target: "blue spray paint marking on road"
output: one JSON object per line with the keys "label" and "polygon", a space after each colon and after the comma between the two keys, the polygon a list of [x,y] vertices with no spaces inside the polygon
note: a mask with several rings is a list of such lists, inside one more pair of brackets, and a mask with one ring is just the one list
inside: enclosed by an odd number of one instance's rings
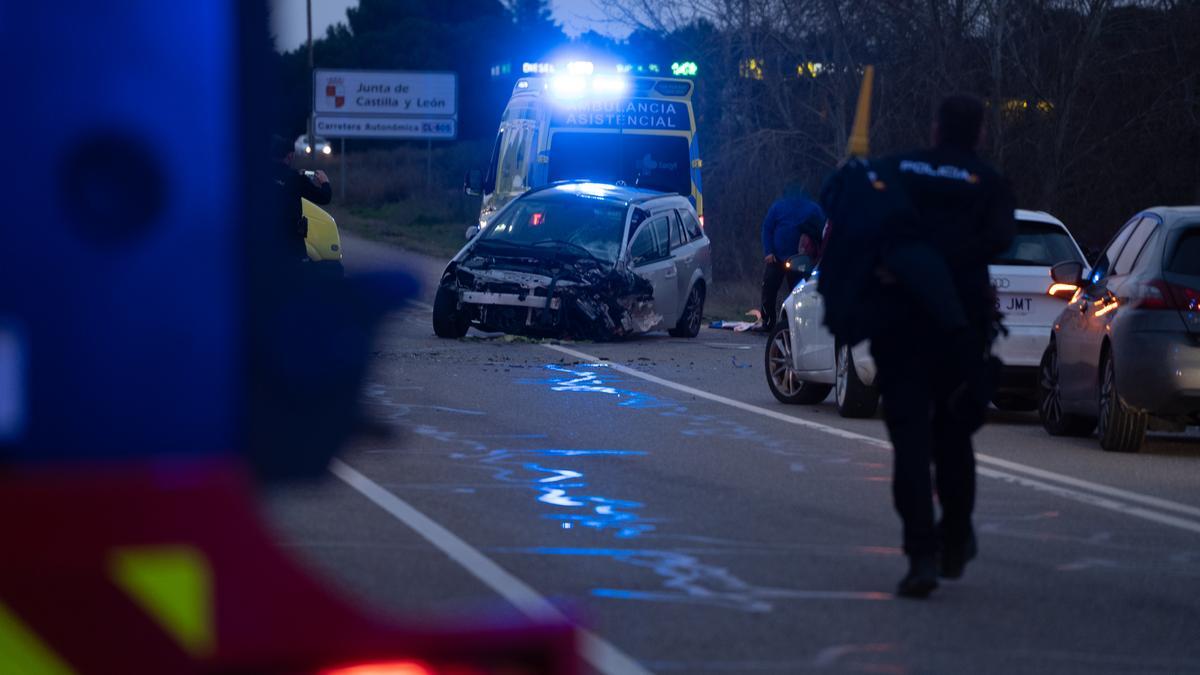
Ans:
{"label": "blue spray paint marking on road", "polygon": [[572,369],[558,364],[546,364],[546,369],[560,375],[544,379],[519,379],[518,384],[533,384],[547,386],[554,392],[600,394],[617,397],[619,406],[636,409],[667,409],[676,412],[686,412],[686,407],[668,399],[662,399],[643,392],[611,386],[623,380],[607,371],[606,364],[591,364],[581,368]]}
{"label": "blue spray paint marking on road", "polygon": [[622,563],[649,569],[662,578],[664,590],[655,591],[605,588],[592,589],[593,596],[611,599],[693,603],[751,612],[770,612],[775,600],[856,600],[875,601],[892,599],[891,594],[883,592],[807,590],[754,586],[736,577],[725,568],[705,563],[691,555],[670,551],[650,549],[621,549],[542,547],[515,551],[540,555],[606,557]]}
{"label": "blue spray paint marking on road", "polygon": [[545,466],[541,463],[526,461],[530,455],[552,458],[599,456],[642,456],[642,452],[614,450],[570,450],[562,449],[506,450],[488,451],[481,463],[498,468],[493,475],[497,480],[528,485],[538,492],[537,501],[557,508],[554,513],[546,514],[541,518],[558,522],[560,529],[571,529],[578,526],[603,531],[610,531],[618,538],[631,538],[656,529],[654,524],[637,513],[645,505],[639,502],[583,493],[588,486],[583,472],[573,469]]}
{"label": "blue spray paint marking on road", "polygon": [[[456,458],[475,461],[493,470],[493,479],[535,491],[538,503],[553,511],[540,517],[557,522],[556,532],[569,531],[581,527],[609,533],[619,541],[659,539],[654,520],[642,516],[643,503],[587,493],[586,475],[573,458],[641,456],[643,452],[601,449],[548,449],[492,450],[473,437],[418,425],[417,434],[440,441],[463,444],[472,451],[456,454]],[[652,572],[661,582],[660,588],[595,588],[591,592],[594,597],[627,600],[696,604],[747,612],[770,612],[777,601],[832,600],[884,600],[892,597],[888,593],[848,591],[819,591],[757,586],[738,578],[729,569],[704,562],[692,552],[664,549],[553,548],[509,549],[513,552],[542,555],[597,556]],[[551,391],[610,401],[620,408],[678,420],[680,433],[694,442],[716,439],[735,442],[734,447],[757,447],[788,458],[811,457],[814,462],[831,458],[829,448],[807,449],[785,439],[768,436],[737,421],[710,414],[697,414],[679,402],[621,387],[622,381],[604,363],[569,367],[551,363],[544,367],[554,376],[541,379],[517,379],[520,384],[548,387]],[[742,550],[734,545],[728,552]],[[804,465],[796,461],[793,470]]]}
{"label": "blue spray paint marking on road", "polygon": [[[713,415],[692,413],[686,405],[674,400],[656,397],[639,391],[618,386],[624,381],[609,369],[607,364],[600,363],[568,367],[558,364],[547,364],[544,368],[562,376],[540,379],[518,379],[517,383],[548,386],[553,392],[599,394],[612,398],[622,408],[653,411],[660,416],[683,419],[685,425],[680,434],[694,438],[712,437],[759,445],[776,454],[791,456],[807,453],[793,443],[764,435],[759,431],[740,423]],[[824,456],[829,452],[822,450]]]}

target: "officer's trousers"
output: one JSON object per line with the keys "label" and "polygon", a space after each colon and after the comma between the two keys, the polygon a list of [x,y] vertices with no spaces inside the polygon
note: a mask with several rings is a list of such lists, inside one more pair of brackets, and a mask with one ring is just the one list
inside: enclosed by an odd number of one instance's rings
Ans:
{"label": "officer's trousers", "polygon": [[[893,497],[895,507],[903,522],[903,545],[907,556],[934,554],[943,546],[963,546],[973,534],[971,519],[975,497],[975,461],[970,430],[952,411],[951,398],[964,380],[963,369],[954,355],[961,346],[949,345],[947,336],[926,324],[910,321],[906,323],[892,323],[872,338],[871,351],[876,363],[885,421],[894,450]],[[941,520],[935,524],[934,485],[941,508]]]}
{"label": "officer's trousers", "polygon": [[761,304],[764,326],[768,328],[773,327],[780,311],[780,305],[778,301],[778,293],[780,285],[786,282],[785,295],[790,292],[800,280],[800,275],[792,271],[785,266],[785,261],[777,261],[773,263],[764,263],[764,268],[761,289]]}

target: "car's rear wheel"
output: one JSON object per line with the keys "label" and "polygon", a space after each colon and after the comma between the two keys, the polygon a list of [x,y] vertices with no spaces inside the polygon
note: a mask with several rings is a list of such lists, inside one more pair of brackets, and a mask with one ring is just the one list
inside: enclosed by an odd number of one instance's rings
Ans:
{"label": "car's rear wheel", "polygon": [[837,349],[835,360],[836,375],[835,380],[835,389],[837,408],[840,416],[850,418],[864,418],[874,416],[878,408],[879,394],[877,387],[867,385],[860,380],[854,364],[853,352],[849,345],[842,344]]}
{"label": "car's rear wheel", "polygon": [[1038,389],[1038,412],[1041,423],[1049,434],[1055,436],[1088,436],[1096,426],[1095,420],[1082,416],[1063,412],[1060,379],[1056,344],[1052,340],[1043,354],[1039,370]]}
{"label": "car's rear wheel", "polygon": [[439,286],[435,298],[432,321],[435,334],[441,338],[450,338],[455,339],[464,337],[468,331],[470,323],[469,317],[462,313],[458,305],[457,294],[452,290],[444,286]]}
{"label": "car's rear wheel", "polygon": [[785,404],[814,404],[822,402],[828,395],[832,387],[827,384],[808,382],[800,379],[794,365],[788,322],[784,320],[776,324],[769,337],[765,354],[765,368],[768,385],[776,399]]}
{"label": "car's rear wheel", "polygon": [[1101,447],[1109,452],[1139,452],[1144,444],[1147,427],[1147,413],[1133,410],[1122,401],[1117,384],[1114,360],[1110,351],[1103,359],[1099,398],[1099,411],[1098,434]]}
{"label": "car's rear wheel", "polygon": [[684,311],[674,328],[667,331],[671,336],[678,337],[695,338],[699,333],[702,321],[705,292],[702,284],[698,283],[693,285],[686,302]]}

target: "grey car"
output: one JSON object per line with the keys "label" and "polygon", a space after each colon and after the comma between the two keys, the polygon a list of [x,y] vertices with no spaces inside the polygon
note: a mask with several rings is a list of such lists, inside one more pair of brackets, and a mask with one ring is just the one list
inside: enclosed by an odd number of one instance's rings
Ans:
{"label": "grey car", "polygon": [[1046,430],[1053,435],[1088,435],[1096,428],[1101,446],[1108,451],[1137,452],[1142,448],[1147,428],[1181,431],[1186,424],[1200,424],[1200,206],[1183,207],[1156,207],[1139,213],[1121,228],[1089,272],[1077,262],[1062,263],[1051,270],[1056,282],[1080,287],[1058,318],[1040,366],[1039,414]]}
{"label": "grey car", "polygon": [[699,332],[706,295],[711,289],[711,247],[690,201],[686,197],[617,184],[571,181],[531,190],[507,205],[487,223],[447,265],[435,297],[432,326],[439,337],[462,337],[472,324],[483,331],[593,339],[609,339],[663,328],[676,337],[695,337]]}

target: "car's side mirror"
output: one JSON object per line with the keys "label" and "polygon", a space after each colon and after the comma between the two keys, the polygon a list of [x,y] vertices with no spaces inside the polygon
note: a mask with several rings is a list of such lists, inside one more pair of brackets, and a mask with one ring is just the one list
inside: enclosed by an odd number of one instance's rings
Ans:
{"label": "car's side mirror", "polygon": [[479,232],[481,228],[477,225],[472,225],[465,229],[465,239],[469,241],[475,237]]}
{"label": "car's side mirror", "polygon": [[1068,284],[1077,286],[1081,285],[1083,281],[1084,267],[1082,263],[1075,261],[1067,261],[1056,264],[1052,267],[1050,272],[1053,280],[1057,283]]}
{"label": "car's side mirror", "polygon": [[814,266],[814,262],[812,256],[805,254],[799,254],[789,257],[784,264],[786,269],[790,272],[798,275],[802,278],[807,278],[811,273]]}
{"label": "car's side mirror", "polygon": [[481,169],[471,169],[466,174],[464,180],[464,192],[469,195],[474,196],[479,196],[482,192],[482,184],[483,182]]}

